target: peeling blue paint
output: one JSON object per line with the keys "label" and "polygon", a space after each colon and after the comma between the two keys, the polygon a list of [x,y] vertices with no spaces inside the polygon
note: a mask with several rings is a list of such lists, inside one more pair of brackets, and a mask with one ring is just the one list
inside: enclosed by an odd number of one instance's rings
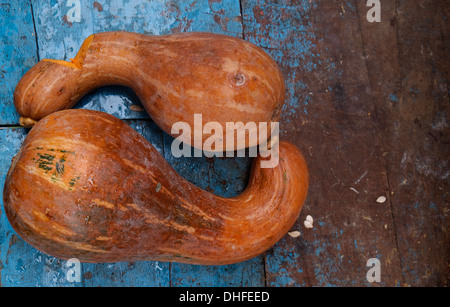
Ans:
{"label": "peeling blue paint", "polygon": [[306,74],[311,73],[321,68],[322,60],[317,45],[321,39],[316,36],[316,30],[309,19],[310,12],[318,7],[318,1],[312,1],[304,0],[293,4],[284,2],[272,3],[260,1],[256,1],[250,6],[243,5],[243,12],[247,30],[246,39],[264,48],[274,59],[281,67],[287,68],[293,73],[284,76],[286,81],[287,91],[288,95],[283,110],[283,116],[289,123],[289,117],[301,109],[304,114],[308,114],[308,106],[312,98],[310,94],[309,86],[302,77]]}
{"label": "peeling blue paint", "polygon": [[399,101],[399,99],[395,94],[391,93],[390,95],[389,93],[389,98],[392,103],[398,103]]}
{"label": "peeling blue paint", "polygon": [[24,0],[12,1],[1,3],[0,8],[0,23],[1,27],[0,38],[1,53],[0,60],[0,125],[13,125],[18,123],[19,117],[13,104],[13,94],[15,87],[22,76],[26,71],[38,61],[37,54],[31,9],[29,2]]}
{"label": "peeling blue paint", "polygon": [[430,209],[437,211],[438,209],[435,203],[433,202],[431,202],[429,206]]}
{"label": "peeling blue paint", "polygon": [[[276,276],[276,279],[270,280],[268,282],[268,286],[293,286],[297,287],[302,286],[308,286],[303,282],[299,283],[300,279],[295,276],[306,274],[303,266],[302,257],[305,257],[299,253],[293,245],[285,244],[289,237],[283,239],[278,243],[275,246],[266,256],[266,270],[272,276]],[[276,248],[282,243],[283,248]],[[306,278],[302,278],[302,280],[306,280]]]}

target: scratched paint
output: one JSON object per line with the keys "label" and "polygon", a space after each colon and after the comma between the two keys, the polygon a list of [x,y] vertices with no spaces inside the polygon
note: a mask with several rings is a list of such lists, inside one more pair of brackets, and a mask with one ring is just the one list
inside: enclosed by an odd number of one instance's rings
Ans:
{"label": "scratched paint", "polygon": [[[276,287],[290,287],[309,286],[306,281],[307,279],[307,268],[305,268],[303,258],[308,251],[301,244],[287,245],[285,241],[294,241],[299,239],[286,236],[269,251],[266,256],[266,269],[269,274],[269,278],[267,280],[267,286]],[[271,278],[270,276],[276,276],[276,278]]]}
{"label": "scratched paint", "polygon": [[236,1],[124,1],[120,0],[110,1],[103,0],[95,2],[103,8],[92,12],[98,16],[95,19],[95,28],[121,30],[157,35],[168,34],[177,32],[196,31],[205,31],[219,33],[224,33],[235,36],[239,36],[242,32],[239,8]]}
{"label": "scratched paint", "polygon": [[254,258],[237,264],[221,266],[199,266],[175,263],[171,264],[171,285],[177,287],[182,287],[189,286],[194,287],[201,286],[206,287],[210,286],[225,287],[259,287],[264,286],[265,277],[264,274],[264,257],[256,257]]}
{"label": "scratched paint", "polygon": [[282,121],[290,121],[289,117],[300,110],[307,115],[311,95],[305,74],[316,72],[318,68],[325,60],[321,58],[318,46],[321,39],[317,34],[317,30],[310,19],[311,14],[317,7],[320,2],[304,0],[294,4],[288,1],[280,1],[275,4],[265,1],[242,1],[243,13],[245,25],[245,38],[250,41],[264,48],[285,71],[291,72],[284,75],[287,89],[287,96],[282,115]]}
{"label": "scratched paint", "polygon": [[[0,217],[0,285],[19,285],[23,279],[23,274],[30,265],[30,260],[35,258],[33,250],[28,246],[21,243],[22,241],[14,232],[7,219],[5,214],[3,214],[3,198],[1,198]],[[7,172],[11,164],[11,160],[18,151],[27,133],[26,129],[21,128],[11,129],[0,129],[0,192],[3,196],[3,188]],[[19,251],[15,250],[16,244]]]}
{"label": "scratched paint", "polygon": [[222,1],[218,2],[198,1],[144,1],[131,0],[97,1],[93,2],[84,0],[80,0],[81,10],[81,22],[67,22],[66,14],[70,9],[65,1],[37,2],[33,7],[36,18],[36,28],[38,36],[39,53],[42,58],[50,58],[68,60],[74,57],[84,39],[92,33],[104,31],[128,31],[154,35],[160,35],[186,31],[206,31],[238,36],[242,33],[242,27],[240,21],[240,11],[236,1]]}
{"label": "scratched paint", "polygon": [[19,1],[10,1],[0,3],[0,23],[1,27],[0,36],[0,48],[1,52],[0,61],[0,125],[12,125],[18,123],[18,115],[15,110],[12,99],[15,86],[25,72],[38,61],[32,17],[29,1],[21,0]]}
{"label": "scratched paint", "polygon": [[[242,5],[244,24],[244,38],[264,48],[275,60],[282,70],[286,85],[286,99],[282,114],[280,126],[280,133],[282,137],[286,135],[285,124],[290,122],[295,117],[308,114],[313,95],[311,91],[310,80],[307,75],[316,73],[328,63],[327,67],[336,67],[329,59],[322,58],[319,48],[322,39],[310,18],[313,11],[317,9],[320,2],[314,1],[299,1],[294,4],[288,1],[279,1],[275,3],[264,1],[242,1]],[[302,232],[301,236],[297,238],[284,238],[267,253],[266,258],[267,285],[274,286],[308,286],[312,284],[309,280],[319,273],[326,280],[328,276],[324,276],[323,272],[318,272],[308,268],[304,258],[316,249],[317,242],[305,241],[306,232]],[[300,226],[294,226],[291,230],[302,230]]]}
{"label": "scratched paint", "polygon": [[[354,80],[353,67],[364,67],[361,44],[354,40],[351,47],[344,33],[354,33],[359,27],[358,11],[351,2],[298,1],[294,6],[288,0],[269,3],[261,1],[243,1],[244,33],[246,38],[263,46],[278,62],[286,79],[287,97],[280,127],[283,137],[291,137],[303,150],[312,166],[310,192],[301,217],[291,230],[302,230],[302,235],[295,240],[285,240],[276,245],[268,255],[266,268],[268,284],[281,285],[299,285],[336,286],[369,285],[366,279],[366,260],[373,257],[379,258],[383,263],[383,271],[393,271],[391,276],[399,276],[397,254],[392,236],[392,217],[385,206],[369,207],[367,194],[380,193],[368,183],[381,183],[376,189],[387,190],[385,179],[380,173],[384,168],[372,156],[375,151],[374,143],[365,145],[371,133],[357,138],[357,129],[366,129],[376,133],[375,125],[367,125],[365,120],[373,111],[368,104],[358,106],[357,102],[372,98],[368,95],[351,89],[355,83],[362,87],[360,80]],[[307,214],[311,214],[316,221],[313,229],[307,230],[301,224]],[[363,146],[372,149],[358,158],[349,153]],[[286,252],[295,250],[301,247],[298,258]],[[349,213],[339,213],[340,206],[349,206]],[[371,170],[363,180],[358,181],[361,175],[367,171],[370,164]],[[358,55],[348,60],[347,54],[355,50]],[[344,73],[344,69],[349,62],[353,64]],[[328,145],[319,145],[327,142],[327,135],[331,136]],[[307,132],[294,133],[303,129],[303,123]],[[285,126],[289,133],[283,134]],[[342,158],[337,157],[345,151]],[[326,181],[334,176],[335,180]],[[320,131],[323,127],[323,139]],[[337,174],[333,169],[340,169]],[[355,193],[350,187],[360,192]],[[354,114],[350,120],[349,113]],[[315,135],[311,139],[308,134]],[[348,165],[348,170],[342,165]]]}

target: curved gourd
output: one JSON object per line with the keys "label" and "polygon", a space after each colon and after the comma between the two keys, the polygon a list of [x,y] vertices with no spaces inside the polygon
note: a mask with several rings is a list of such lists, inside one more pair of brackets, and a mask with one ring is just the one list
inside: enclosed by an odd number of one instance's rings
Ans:
{"label": "curved gourd", "polygon": [[[70,62],[59,60],[43,59],[30,69],[19,82],[15,89],[14,98],[15,107],[20,115],[20,124],[26,127],[31,127],[39,120],[56,111],[71,108],[87,93],[101,86],[110,85],[122,85],[130,87],[137,95],[153,120],[166,132],[170,134],[174,123],[184,122],[194,128],[194,114],[202,114],[202,122],[218,122],[224,129],[222,134],[218,133],[214,134],[217,145],[212,151],[236,150],[257,145],[265,141],[271,133],[269,128],[259,140],[257,136],[257,128],[251,127],[246,132],[248,136],[225,145],[226,123],[273,122],[278,120],[285,98],[285,84],[280,69],[273,59],[259,47],[241,39],[225,35],[201,32],[195,32],[156,36],[125,32],[104,32],[91,35],[83,43],[75,58]],[[193,141],[195,128],[190,133],[179,137],[181,141],[199,148]],[[203,134],[203,142],[212,134]],[[235,133],[230,126],[228,133]],[[197,135],[201,135],[201,131],[196,131]],[[177,130],[173,135],[179,135]]]}
{"label": "curved gourd", "polygon": [[76,109],[56,112],[39,121],[28,134],[19,152],[13,159],[4,187],[4,204],[6,216],[17,233],[28,243],[47,254],[64,259],[77,258],[83,262],[109,262],[151,260],[216,265],[239,262],[256,256],[270,248],[287,233],[299,216],[307,194],[308,184],[308,172],[306,163],[298,148],[287,142],[279,142],[279,164],[273,168],[260,168],[261,156],[254,159],[248,186],[239,196],[229,198],[219,197],[201,189],[184,179],[173,169],[150,143],[121,120],[102,112]]}

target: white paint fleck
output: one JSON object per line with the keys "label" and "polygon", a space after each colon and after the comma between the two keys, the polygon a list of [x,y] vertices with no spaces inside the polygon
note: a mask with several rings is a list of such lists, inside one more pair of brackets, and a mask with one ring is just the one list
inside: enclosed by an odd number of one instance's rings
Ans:
{"label": "white paint fleck", "polygon": [[161,271],[164,269],[160,267],[157,261],[155,263],[155,269],[157,269]]}

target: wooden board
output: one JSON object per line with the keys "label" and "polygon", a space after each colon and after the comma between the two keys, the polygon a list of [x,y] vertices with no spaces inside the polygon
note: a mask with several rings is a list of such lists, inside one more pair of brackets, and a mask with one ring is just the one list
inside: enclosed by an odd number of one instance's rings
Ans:
{"label": "wooden board", "polygon": [[0,1],[0,24],[2,29],[0,32],[0,48],[1,52],[0,61],[0,125],[11,125],[17,123],[19,117],[15,110],[13,103],[12,96],[16,85],[24,73],[38,61],[35,32],[34,31],[33,18],[30,3],[25,0],[20,0],[16,1]]}
{"label": "wooden board", "polygon": [[[301,238],[286,238],[268,254],[267,266],[267,281],[269,285],[284,286],[352,286],[369,285],[366,276],[368,258],[380,259],[384,275],[380,285],[395,286],[400,279],[389,203],[379,204],[375,200],[382,195],[389,197],[389,192],[378,129],[371,116],[374,112],[364,60],[361,56],[362,52],[357,12],[347,7],[344,25],[342,21],[342,2],[316,4],[305,1],[295,5],[287,1],[275,5],[260,1],[244,11],[246,38],[266,47],[269,36],[271,41],[266,51],[279,59],[285,76],[289,93],[281,122],[282,132],[285,138],[295,143],[307,156],[311,174],[310,190],[307,203],[299,220],[293,229],[301,232]],[[315,220],[313,229],[305,229],[303,223],[308,214]]]}
{"label": "wooden board", "polygon": [[[449,231],[449,155],[450,151],[448,121],[450,114],[448,75],[450,65],[448,36],[449,32],[448,25],[445,21],[449,11],[449,5],[439,1],[418,1],[398,2],[390,1],[383,5],[384,22],[378,28],[361,23],[365,57],[373,100],[376,106],[376,120],[380,128],[390,192],[390,204],[395,230],[395,235],[402,276],[402,284],[414,286],[448,286],[450,277],[449,266],[449,252],[450,248]],[[385,44],[378,43],[381,36]],[[388,67],[379,63],[389,63]]]}
{"label": "wooden board", "polygon": [[[144,262],[101,264],[82,264],[81,282],[67,281],[67,262],[46,255],[32,248],[13,232],[0,206],[0,285],[5,286],[184,286],[445,286],[450,285],[449,192],[449,120],[450,114],[449,87],[449,30],[450,7],[443,1],[380,1],[381,21],[368,22],[366,1],[253,0],[141,1],[137,0],[89,1],[88,0],[0,2],[0,21],[7,31],[1,31],[0,78],[0,192],[12,158],[25,138],[27,130],[16,126],[18,119],[12,104],[12,92],[20,77],[41,58],[69,59],[74,56],[85,37],[95,32],[114,30],[124,30],[156,35],[184,31],[209,31],[241,37],[262,47],[279,63],[286,81],[287,97],[280,123],[280,137],[295,143],[305,154],[311,174],[308,198],[300,217],[290,231],[300,231],[299,237],[286,236],[267,252],[246,262],[226,266],[197,266],[174,263]],[[252,158],[173,158],[170,149],[172,138],[160,130],[144,112],[134,111],[140,100],[127,88],[111,86],[99,89],[86,96],[76,107],[105,111],[123,119],[152,143],[180,175],[203,189],[225,197],[240,194],[247,183]],[[371,282],[366,278],[373,259],[380,262],[381,282]],[[314,228],[308,229],[303,224],[308,214],[314,218]],[[385,202],[377,203],[379,196],[387,197]]]}

